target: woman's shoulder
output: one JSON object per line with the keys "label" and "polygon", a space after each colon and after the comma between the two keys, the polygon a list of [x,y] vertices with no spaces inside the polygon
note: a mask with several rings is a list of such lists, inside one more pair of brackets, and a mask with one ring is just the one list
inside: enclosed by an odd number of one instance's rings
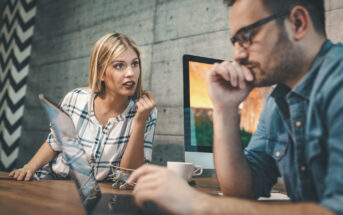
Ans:
{"label": "woman's shoulder", "polygon": [[91,93],[91,90],[88,88],[77,88],[68,92],[65,96],[63,100],[62,105],[68,104],[69,105],[74,105],[82,103],[86,103],[89,101]]}

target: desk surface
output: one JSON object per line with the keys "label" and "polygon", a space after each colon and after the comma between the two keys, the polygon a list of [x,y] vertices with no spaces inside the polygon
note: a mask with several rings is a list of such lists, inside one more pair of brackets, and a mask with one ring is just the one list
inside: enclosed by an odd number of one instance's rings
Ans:
{"label": "desk surface", "polygon": [[[27,182],[19,181],[15,181],[10,178],[6,172],[0,172],[0,203],[1,213],[6,214],[50,214],[48,215],[57,214],[85,214],[76,187],[73,182],[69,180],[37,181],[31,181]],[[194,178],[196,184],[194,188],[212,195],[217,195],[220,189],[216,178]],[[110,183],[99,183],[100,188],[102,193],[130,194],[133,191],[127,190],[117,190],[112,188]]]}

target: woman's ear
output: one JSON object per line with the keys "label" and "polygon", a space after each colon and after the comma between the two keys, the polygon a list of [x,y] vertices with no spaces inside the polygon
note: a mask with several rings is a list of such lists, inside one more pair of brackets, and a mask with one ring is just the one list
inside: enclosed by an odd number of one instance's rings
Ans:
{"label": "woman's ear", "polygon": [[293,32],[293,37],[295,41],[297,41],[301,40],[306,36],[310,29],[311,24],[312,25],[310,16],[309,15],[308,10],[301,6],[297,6],[293,8],[290,14],[289,19],[291,23],[291,28]]}
{"label": "woman's ear", "polygon": [[105,81],[105,73],[103,73],[100,78],[100,81],[103,82]]}

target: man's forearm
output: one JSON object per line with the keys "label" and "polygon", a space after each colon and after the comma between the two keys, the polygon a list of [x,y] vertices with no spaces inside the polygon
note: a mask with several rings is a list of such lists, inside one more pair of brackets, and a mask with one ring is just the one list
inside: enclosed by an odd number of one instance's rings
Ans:
{"label": "man's forearm", "polygon": [[251,185],[251,174],[249,165],[243,154],[241,141],[240,138],[239,117],[237,108],[228,109],[222,110],[214,110],[213,118],[214,124],[214,160],[218,179],[222,192],[226,195],[241,197],[253,197]]}

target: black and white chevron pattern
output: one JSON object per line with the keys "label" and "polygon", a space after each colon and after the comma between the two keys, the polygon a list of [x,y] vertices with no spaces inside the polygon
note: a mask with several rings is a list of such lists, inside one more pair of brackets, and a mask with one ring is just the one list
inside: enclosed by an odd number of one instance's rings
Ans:
{"label": "black and white chevron pattern", "polygon": [[0,152],[0,170],[9,171],[14,168],[18,157],[19,147],[19,142],[21,134],[22,124],[21,126],[24,110],[24,100],[26,92],[26,82],[29,71],[29,62],[31,51],[31,44],[34,31],[34,20],[36,13],[36,0],[7,0],[2,17],[2,26],[0,30]]}

